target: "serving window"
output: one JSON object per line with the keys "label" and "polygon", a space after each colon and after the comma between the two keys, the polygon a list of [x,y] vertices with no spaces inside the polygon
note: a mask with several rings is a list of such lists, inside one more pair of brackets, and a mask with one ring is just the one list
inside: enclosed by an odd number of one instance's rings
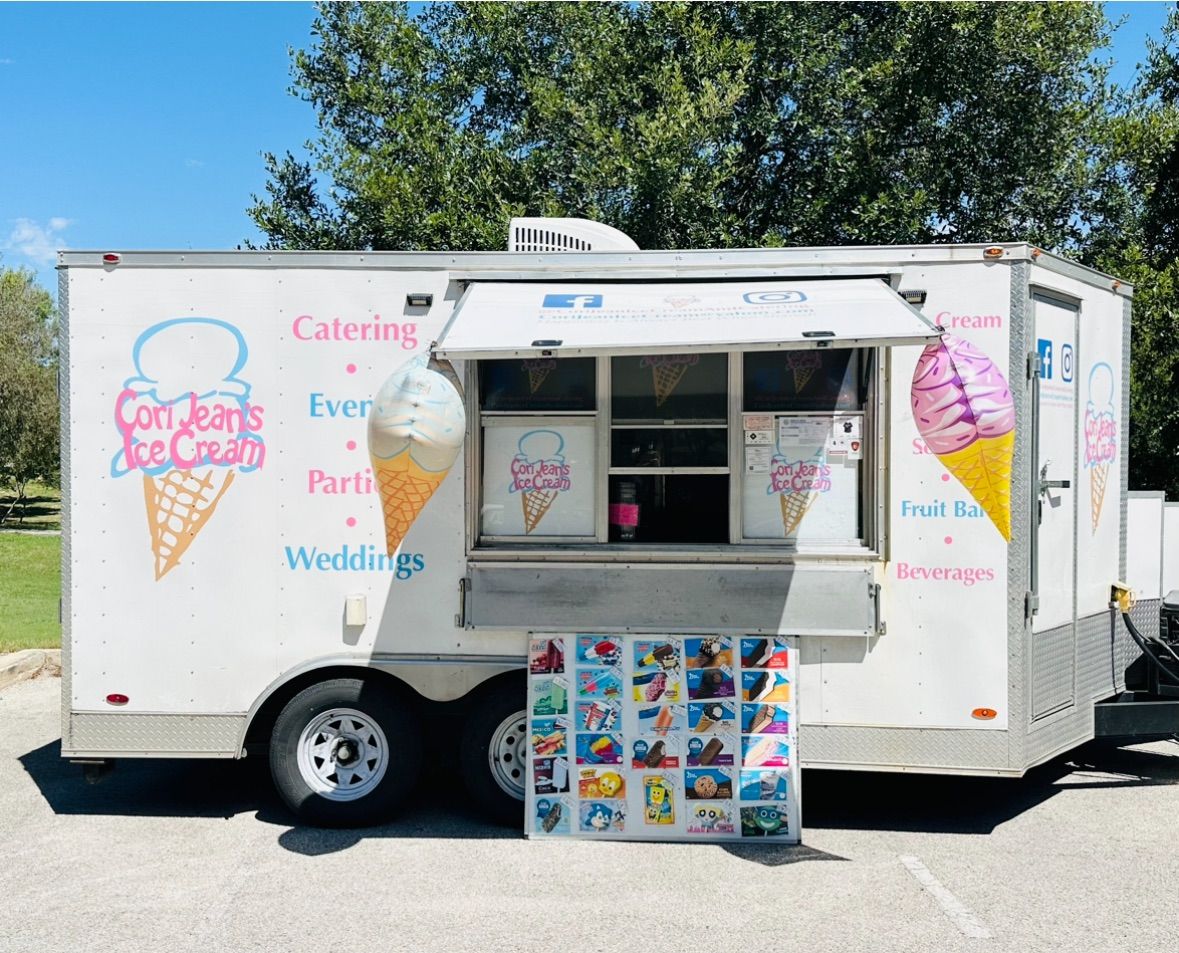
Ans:
{"label": "serving window", "polygon": [[742,407],[743,474],[742,479],[742,538],[747,541],[785,541],[800,545],[864,545],[865,461],[869,453],[867,406],[871,380],[872,352],[860,348],[804,351],[752,352],[744,355]]}
{"label": "serving window", "polygon": [[877,350],[870,348],[659,354],[569,358],[515,358],[475,361],[471,381],[478,396],[477,546],[484,548],[513,544],[601,545],[607,549],[777,546],[788,550],[862,550],[873,542],[868,512],[875,490],[876,428]]}

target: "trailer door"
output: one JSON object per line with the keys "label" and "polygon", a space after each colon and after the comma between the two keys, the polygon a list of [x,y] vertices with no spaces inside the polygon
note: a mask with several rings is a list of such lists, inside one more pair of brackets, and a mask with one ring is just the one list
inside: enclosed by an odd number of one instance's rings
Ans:
{"label": "trailer door", "polygon": [[1038,492],[1032,505],[1033,537],[1031,590],[1038,600],[1038,610],[1033,617],[1031,662],[1032,714],[1033,720],[1071,706],[1074,701],[1075,669],[1075,626],[1077,442],[1076,353],[1079,314],[1077,305],[1039,293],[1032,295],[1039,371],[1033,383],[1034,436],[1036,447],[1032,485]]}

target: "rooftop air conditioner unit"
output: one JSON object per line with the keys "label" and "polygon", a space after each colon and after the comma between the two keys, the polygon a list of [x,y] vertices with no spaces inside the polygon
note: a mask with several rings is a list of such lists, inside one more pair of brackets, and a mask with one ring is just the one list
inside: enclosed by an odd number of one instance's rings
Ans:
{"label": "rooftop air conditioner unit", "polygon": [[508,250],[514,252],[572,252],[638,250],[637,244],[621,231],[600,223],[576,218],[512,218],[510,222]]}

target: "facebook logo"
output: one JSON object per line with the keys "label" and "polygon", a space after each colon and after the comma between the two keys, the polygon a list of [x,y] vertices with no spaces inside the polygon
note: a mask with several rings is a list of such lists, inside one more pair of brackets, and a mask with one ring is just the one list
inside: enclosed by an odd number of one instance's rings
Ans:
{"label": "facebook logo", "polygon": [[543,300],[543,308],[570,308],[574,309],[593,308],[601,308],[603,304],[603,296],[599,294],[546,294]]}
{"label": "facebook logo", "polygon": [[1051,340],[1047,339],[1038,339],[1038,351],[1040,366],[1040,377],[1043,379],[1051,379],[1053,375],[1053,344]]}

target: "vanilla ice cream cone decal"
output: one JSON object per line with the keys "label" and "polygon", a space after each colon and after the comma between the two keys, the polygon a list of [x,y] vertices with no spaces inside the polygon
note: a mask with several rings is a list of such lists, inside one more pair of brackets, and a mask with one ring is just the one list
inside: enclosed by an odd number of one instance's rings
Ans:
{"label": "vanilla ice cream cone decal", "polygon": [[465,413],[461,388],[453,369],[423,353],[413,358],[393,372],[378,392],[368,423],[368,446],[382,505],[388,555],[393,556],[422,510],[451,470],[461,450],[465,436]]}
{"label": "vanilla ice cream cone decal", "polygon": [[111,477],[140,473],[155,577],[157,582],[177,567],[212,520],[238,475],[254,472],[264,464],[266,448],[261,434],[265,408],[251,400],[251,385],[240,376],[249,356],[242,332],[227,322],[210,318],[178,318],[159,323],[142,332],[133,347],[132,358],[137,373],[126,380],[115,402],[115,422],[123,441],[111,464]]}
{"label": "vanilla ice cream cone decal", "polygon": [[565,440],[558,432],[551,430],[534,430],[524,434],[518,441],[518,452],[512,462],[512,480],[509,486],[509,493],[520,493],[525,533],[532,534],[562,493],[571,488],[570,467],[563,454]]}
{"label": "vanilla ice cream cone decal", "polygon": [[978,502],[1006,541],[1011,541],[1011,477],[1014,446],[1014,407],[1007,381],[989,357],[964,340],[945,333],[939,341],[926,345],[914,373],[911,392],[915,424],[930,449]]}
{"label": "vanilla ice cream cone decal", "polygon": [[1091,532],[1096,534],[1101,518],[1111,465],[1116,461],[1118,452],[1117,425],[1112,404],[1114,389],[1113,371],[1109,364],[1102,362],[1092,366],[1088,380],[1088,396],[1085,413],[1084,428],[1084,467],[1090,474]]}

